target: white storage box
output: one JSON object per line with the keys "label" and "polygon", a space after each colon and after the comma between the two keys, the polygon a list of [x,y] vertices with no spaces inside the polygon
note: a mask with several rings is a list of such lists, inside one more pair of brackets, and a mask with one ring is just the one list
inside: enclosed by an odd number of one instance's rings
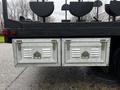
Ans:
{"label": "white storage box", "polygon": [[73,38],[69,38],[67,39],[14,39],[13,42],[13,46],[15,62],[15,65],[20,66],[30,66],[28,65],[37,66],[108,66],[109,64],[110,45],[110,38]]}
{"label": "white storage box", "polygon": [[82,38],[78,39],[80,38],[76,39],[77,38],[73,39],[63,39],[62,42],[62,65],[65,66],[107,66],[109,63],[109,59],[110,43],[110,38]]}
{"label": "white storage box", "polygon": [[13,48],[14,52],[15,64],[18,65],[31,65],[46,66],[59,66],[61,65],[60,56],[61,56],[60,53],[61,55],[60,50],[60,40],[58,39],[14,39],[13,42]]}

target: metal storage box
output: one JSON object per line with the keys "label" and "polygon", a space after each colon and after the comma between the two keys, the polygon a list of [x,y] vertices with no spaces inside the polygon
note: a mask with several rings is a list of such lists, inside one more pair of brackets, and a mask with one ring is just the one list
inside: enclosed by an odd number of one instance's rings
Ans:
{"label": "metal storage box", "polygon": [[46,66],[59,66],[61,65],[60,60],[60,40],[56,39],[14,39],[13,42],[14,57],[15,59],[15,65],[19,66],[20,65],[28,65],[26,66],[31,65]]}
{"label": "metal storage box", "polygon": [[109,58],[110,42],[110,38],[82,38],[78,39],[80,38],[76,39],[77,38],[73,39],[63,39],[62,42],[62,65],[65,66],[107,66],[109,63]]}
{"label": "metal storage box", "polygon": [[75,39],[70,38],[66,39],[62,38],[60,39],[14,39],[13,42],[14,57],[15,59],[15,65],[20,66],[18,65],[23,65],[30,66],[28,65],[43,66],[107,66],[109,65],[109,61],[110,43],[110,38],[73,38]]}

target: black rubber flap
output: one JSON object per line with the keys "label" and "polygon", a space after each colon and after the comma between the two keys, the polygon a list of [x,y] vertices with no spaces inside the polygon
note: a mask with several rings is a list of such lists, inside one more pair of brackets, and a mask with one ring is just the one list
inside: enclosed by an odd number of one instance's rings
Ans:
{"label": "black rubber flap", "polygon": [[112,12],[112,10],[110,8],[110,4],[106,4],[105,6],[105,10],[108,15],[112,16],[116,16],[116,14]]}
{"label": "black rubber flap", "polygon": [[30,7],[32,11],[40,17],[47,17],[51,15],[53,13],[54,9],[54,3],[52,2],[30,2]]}
{"label": "black rubber flap", "polygon": [[99,7],[103,5],[102,1],[98,0],[96,1],[95,1],[93,5],[95,6],[93,7]]}
{"label": "black rubber flap", "polygon": [[112,12],[116,14],[116,16],[120,16],[120,1],[111,1],[110,6],[110,7],[112,11]]}
{"label": "black rubber flap", "polygon": [[64,4],[62,7],[62,10],[69,10],[69,5],[68,4]]}
{"label": "black rubber flap", "polygon": [[70,2],[70,13],[75,16],[80,17],[81,17],[89,13],[93,8],[93,2]]}

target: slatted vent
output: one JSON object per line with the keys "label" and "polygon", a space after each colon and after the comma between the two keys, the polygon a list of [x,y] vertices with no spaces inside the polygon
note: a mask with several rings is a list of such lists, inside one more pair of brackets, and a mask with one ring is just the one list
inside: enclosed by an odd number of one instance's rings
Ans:
{"label": "slatted vent", "polygon": [[81,54],[80,56],[80,48],[72,48],[72,58],[80,58]]}
{"label": "slatted vent", "polygon": [[92,48],[90,52],[91,59],[92,58],[100,58],[100,54],[101,56],[100,52],[100,48]]}
{"label": "slatted vent", "polygon": [[33,58],[32,51],[34,50],[30,48],[24,48],[23,51],[23,57],[26,58]]}
{"label": "slatted vent", "polygon": [[42,51],[42,55],[43,53],[42,57],[45,58],[51,58],[52,56],[52,52],[51,48],[43,48]]}

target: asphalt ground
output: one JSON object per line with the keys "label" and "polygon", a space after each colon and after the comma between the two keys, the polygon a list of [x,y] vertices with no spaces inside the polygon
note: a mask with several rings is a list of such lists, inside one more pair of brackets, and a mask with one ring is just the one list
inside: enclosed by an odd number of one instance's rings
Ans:
{"label": "asphalt ground", "polygon": [[15,67],[14,64],[12,49],[12,45],[10,44],[0,44],[0,90],[120,90],[120,85],[114,77],[108,77],[110,76],[106,74],[101,71],[101,68],[100,70],[95,68],[81,67],[57,67],[49,68],[31,67]]}

